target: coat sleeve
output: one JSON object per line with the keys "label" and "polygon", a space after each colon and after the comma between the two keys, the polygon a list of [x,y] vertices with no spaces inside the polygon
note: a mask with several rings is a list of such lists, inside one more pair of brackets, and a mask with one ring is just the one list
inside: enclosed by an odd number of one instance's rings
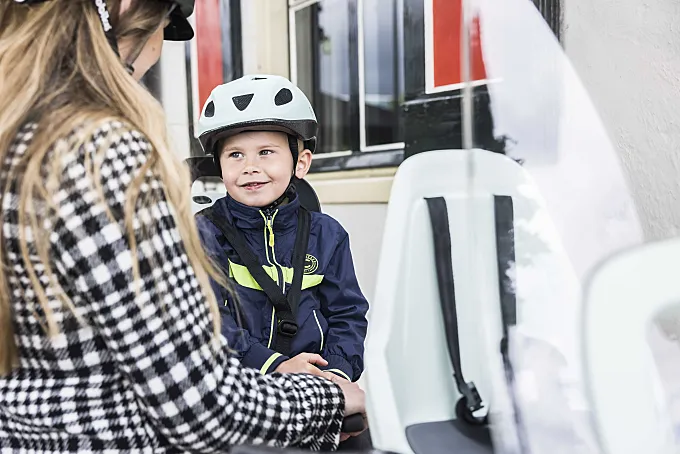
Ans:
{"label": "coat sleeve", "polygon": [[364,346],[368,323],[366,316],[369,305],[360,288],[356,277],[350,247],[348,234],[343,230],[342,235],[331,260],[323,281],[319,288],[322,311],[328,322],[328,334],[323,356],[329,364],[325,369],[335,373],[351,381],[355,381],[361,376],[364,366],[363,360]]}
{"label": "coat sleeve", "polygon": [[[130,183],[147,158],[151,145],[141,134],[117,123],[102,126],[71,162],[66,162],[61,188],[53,197],[56,215],[50,238],[56,269],[63,280],[71,282],[70,296],[75,306],[88,309],[87,319],[100,334],[106,348],[129,383],[150,423],[176,449],[192,452],[228,452],[233,445],[246,443],[302,447],[318,450],[333,450],[338,444],[345,399],[340,389],[330,382],[307,375],[260,374],[257,370],[244,367],[230,355],[223,341],[215,348],[212,327],[213,321],[175,220],[174,209],[167,199],[160,179],[148,173],[141,189],[142,202],[134,208],[133,225],[138,254],[133,253],[122,216]],[[98,162],[100,172],[88,172],[86,162]],[[103,143],[107,144],[103,154],[92,152]],[[133,273],[134,263],[139,265],[139,278]]]}

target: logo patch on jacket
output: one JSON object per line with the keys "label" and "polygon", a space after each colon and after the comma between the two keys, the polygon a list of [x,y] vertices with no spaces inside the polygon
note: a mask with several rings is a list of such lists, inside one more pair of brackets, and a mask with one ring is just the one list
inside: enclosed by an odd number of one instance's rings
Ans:
{"label": "logo patch on jacket", "polygon": [[318,262],[317,258],[307,253],[305,259],[304,274],[313,274],[318,268]]}

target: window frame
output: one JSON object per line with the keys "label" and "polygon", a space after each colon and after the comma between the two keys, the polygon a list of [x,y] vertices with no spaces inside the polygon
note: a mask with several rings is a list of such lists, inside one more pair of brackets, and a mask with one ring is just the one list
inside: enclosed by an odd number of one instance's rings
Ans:
{"label": "window frame", "polygon": [[[366,112],[366,95],[364,14],[365,0],[346,0],[349,14],[350,90],[350,110],[359,114],[351,116],[358,120],[350,126],[351,136],[349,141],[352,145],[352,149],[315,154],[311,172],[350,170],[371,167],[389,167],[398,165],[403,161],[405,141],[373,145],[367,145]],[[298,81],[296,21],[296,13],[321,2],[323,0],[288,0],[289,67],[290,79],[295,85]],[[395,27],[403,12],[402,0],[395,0]],[[396,48],[395,53],[397,60],[402,55],[403,49]],[[401,103],[395,114],[402,116]],[[402,29],[398,27],[396,34]]]}
{"label": "window frame", "polygon": [[[367,145],[366,112],[366,88],[365,59],[364,12],[365,0],[358,0],[357,10],[358,20],[358,61],[359,71],[358,75],[359,81],[360,129],[360,151],[365,152],[382,151],[398,149],[405,149],[405,141],[373,145]],[[394,17],[394,24],[396,28],[397,37],[400,29],[398,26],[399,18],[403,18],[403,2],[400,0],[394,0],[395,4]],[[400,48],[398,47],[394,50],[396,59],[399,60],[400,54]],[[397,115],[401,116],[400,110]],[[403,43],[402,45],[402,54],[403,52]]]}

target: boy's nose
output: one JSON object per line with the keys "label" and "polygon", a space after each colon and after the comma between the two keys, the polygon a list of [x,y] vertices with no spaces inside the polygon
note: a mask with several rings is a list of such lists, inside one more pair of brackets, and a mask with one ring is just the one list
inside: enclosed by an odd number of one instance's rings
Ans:
{"label": "boy's nose", "polygon": [[243,172],[245,174],[253,174],[260,173],[260,169],[256,166],[251,164],[247,164],[244,169]]}

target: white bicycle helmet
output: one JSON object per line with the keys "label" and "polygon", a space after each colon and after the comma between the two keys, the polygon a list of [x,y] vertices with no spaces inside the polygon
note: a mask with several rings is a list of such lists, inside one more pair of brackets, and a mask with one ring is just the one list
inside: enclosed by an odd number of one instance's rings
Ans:
{"label": "white bicycle helmet", "polygon": [[295,165],[298,155],[297,139],[302,140],[305,146],[313,152],[316,145],[317,121],[313,108],[304,93],[286,78],[275,75],[249,75],[215,87],[207,100],[200,116],[198,127],[198,138],[206,154],[212,154],[219,168],[219,159],[217,147],[222,139],[244,131],[261,130],[286,132],[289,136],[289,142]]}

